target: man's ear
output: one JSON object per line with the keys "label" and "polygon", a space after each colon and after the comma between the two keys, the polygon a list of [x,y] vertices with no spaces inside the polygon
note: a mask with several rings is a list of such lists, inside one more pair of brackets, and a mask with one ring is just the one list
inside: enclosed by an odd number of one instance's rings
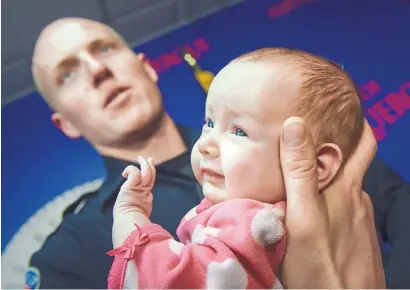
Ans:
{"label": "man's ear", "polygon": [[55,112],[51,117],[51,120],[54,125],[59,129],[68,137],[72,139],[75,139],[81,137],[81,134],[77,128],[59,112]]}
{"label": "man's ear", "polygon": [[340,168],[342,163],[343,157],[342,153],[340,149],[336,144],[330,143],[326,143],[318,147],[317,152],[317,159],[318,181],[318,186],[320,191],[327,187],[333,180],[337,174]]}
{"label": "man's ear", "polygon": [[140,53],[136,56],[138,60],[142,62],[143,67],[148,76],[153,82],[157,83],[158,81],[158,75],[154,68],[152,66],[147,58],[143,53]]}

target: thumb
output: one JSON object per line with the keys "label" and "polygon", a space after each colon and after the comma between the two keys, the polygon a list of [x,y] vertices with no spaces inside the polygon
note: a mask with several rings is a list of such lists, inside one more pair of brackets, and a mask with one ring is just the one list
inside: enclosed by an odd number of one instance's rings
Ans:
{"label": "thumb", "polygon": [[306,206],[312,206],[318,196],[317,167],[316,154],[312,136],[303,119],[296,117],[291,117],[284,122],[280,144],[280,158],[286,191],[287,197],[287,208],[291,211],[303,215],[306,211]]}

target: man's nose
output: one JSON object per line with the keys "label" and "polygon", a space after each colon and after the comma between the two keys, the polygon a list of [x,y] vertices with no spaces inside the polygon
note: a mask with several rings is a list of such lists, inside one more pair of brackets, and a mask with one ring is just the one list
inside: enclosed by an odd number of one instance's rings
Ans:
{"label": "man's nose", "polygon": [[113,75],[111,71],[104,63],[97,59],[92,55],[88,53],[84,53],[82,56],[83,61],[84,61],[87,72],[89,75],[91,79],[93,86],[97,87],[101,85],[104,81],[112,77]]}
{"label": "man's nose", "polygon": [[201,137],[198,143],[198,148],[199,152],[203,155],[206,155],[212,158],[217,158],[219,155],[219,145],[217,133],[211,132],[215,130],[213,130],[205,136]]}

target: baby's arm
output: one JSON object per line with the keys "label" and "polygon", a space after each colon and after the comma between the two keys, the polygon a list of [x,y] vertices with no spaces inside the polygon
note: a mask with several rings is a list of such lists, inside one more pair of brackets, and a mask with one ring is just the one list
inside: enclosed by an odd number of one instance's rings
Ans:
{"label": "baby's arm", "polygon": [[123,177],[127,179],[121,187],[116,200],[113,211],[113,226],[112,235],[114,248],[119,247],[125,240],[127,235],[128,235],[135,229],[135,225],[140,226],[150,223],[149,217],[150,217],[152,210],[152,200],[153,202],[152,188],[155,180],[156,174],[155,166],[152,164],[152,160],[139,157],[138,161],[141,167],[141,172],[136,166],[128,166],[123,173]]}
{"label": "baby's arm", "polygon": [[142,288],[241,288],[251,288],[279,286],[275,277],[284,252],[283,225],[278,220],[274,209],[265,207],[259,203],[250,203],[243,200],[238,202],[231,201],[208,217],[206,226],[198,225],[191,230],[190,240],[182,241],[186,244],[175,241],[170,234],[158,225],[148,223],[135,229],[129,236],[123,246],[114,250],[110,254],[115,256],[108,280],[109,289],[125,287]]}

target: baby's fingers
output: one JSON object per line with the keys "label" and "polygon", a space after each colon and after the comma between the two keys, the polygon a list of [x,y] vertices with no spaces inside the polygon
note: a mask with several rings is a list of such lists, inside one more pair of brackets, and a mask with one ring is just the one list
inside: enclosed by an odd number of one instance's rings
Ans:
{"label": "baby's fingers", "polygon": [[146,187],[152,184],[154,177],[154,173],[150,164],[145,158],[140,156],[137,160],[141,167],[141,176],[142,174],[141,181],[142,183],[140,184],[144,187]]}
{"label": "baby's fingers", "polygon": [[156,177],[156,169],[152,158],[148,158],[148,162],[151,168],[152,174],[152,180],[155,181]]}
{"label": "baby's fingers", "polygon": [[132,165],[130,165],[126,167],[123,172],[122,175],[124,178],[128,178],[129,174],[134,171],[137,170],[138,170],[138,168]]}
{"label": "baby's fingers", "polygon": [[127,167],[126,168],[123,172],[122,176],[127,179],[125,183],[127,186],[137,186],[140,184],[141,180],[141,173],[139,169],[136,167],[131,165]]}

